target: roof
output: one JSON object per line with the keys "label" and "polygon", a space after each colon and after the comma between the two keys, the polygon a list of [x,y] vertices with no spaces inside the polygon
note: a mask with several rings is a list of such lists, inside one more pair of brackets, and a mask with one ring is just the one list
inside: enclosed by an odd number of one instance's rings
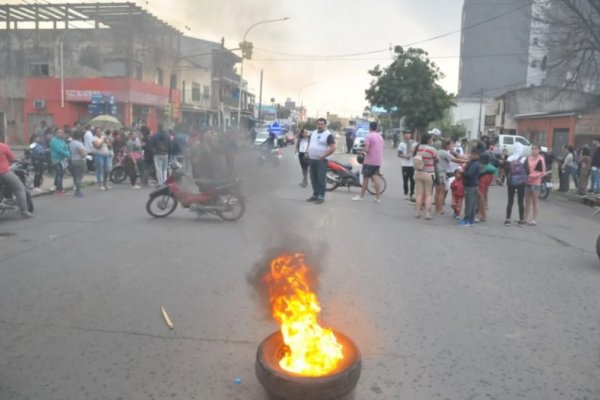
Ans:
{"label": "roof", "polygon": [[4,4],[0,6],[0,29],[26,29],[19,28],[18,24],[27,23],[27,29],[31,29],[31,23],[35,24],[36,29],[43,23],[53,23],[56,30],[58,23],[65,23],[60,29],[68,28],[70,24],[79,22],[90,23],[90,27],[98,28],[103,27],[118,28],[116,27],[128,28],[132,26],[141,26],[144,31],[167,35],[181,35],[182,33],[167,23],[159,19],[134,3],[130,2],[122,2],[120,3],[61,3],[43,4],[39,3],[11,5]]}
{"label": "roof", "polygon": [[514,115],[514,119],[525,119],[548,118],[552,118],[565,117],[577,115],[577,111],[573,111],[569,112],[537,112],[524,114],[520,114]]}

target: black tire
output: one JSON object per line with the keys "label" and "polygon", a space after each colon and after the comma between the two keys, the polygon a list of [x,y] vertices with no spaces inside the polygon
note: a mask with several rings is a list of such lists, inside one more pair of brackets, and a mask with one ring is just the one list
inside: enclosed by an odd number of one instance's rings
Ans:
{"label": "black tire", "polygon": [[28,211],[28,212],[33,213],[34,211],[34,206],[31,194],[28,189],[26,192],[27,207]]}
{"label": "black tire", "polygon": [[333,191],[339,187],[341,183],[339,175],[332,171],[328,170],[326,174],[326,190],[329,191]]}
{"label": "black tire", "polygon": [[596,251],[599,258],[600,258],[600,236],[599,234],[596,244]]}
{"label": "black tire", "polygon": [[174,212],[178,204],[177,199],[173,195],[169,193],[170,194],[158,194],[150,197],[146,205],[146,211],[152,216],[156,218],[161,218],[166,217]]}
{"label": "black tire", "polygon": [[344,346],[344,357],[335,373],[320,377],[305,377],[291,374],[281,369],[278,364],[283,345],[283,339],[280,332],[276,332],[265,339],[258,348],[255,367],[255,372],[259,381],[273,399],[284,400],[319,400],[342,399],[353,392],[360,377],[361,371],[361,357],[358,349],[352,340],[339,332],[335,332],[336,339]]}
{"label": "black tire", "polygon": [[245,202],[243,198],[240,194],[234,193],[227,193],[223,194],[220,194],[217,201],[219,205],[225,205],[226,211],[222,212],[222,211],[217,212],[217,215],[222,219],[226,221],[235,221],[239,219],[244,215],[245,211]]}
{"label": "black tire", "polygon": [[[369,184],[367,188],[367,190],[371,195],[375,195],[377,193],[376,192],[373,179],[371,177]],[[380,180],[382,185],[381,186],[380,194],[384,193],[387,187],[387,183],[383,175],[379,175]]]}
{"label": "black tire", "polygon": [[118,184],[122,183],[126,180],[127,176],[127,172],[123,166],[115,166],[111,171],[109,177],[110,181],[116,184]]}
{"label": "black tire", "polygon": [[540,195],[539,193],[539,198],[543,200],[547,199],[550,193],[550,189],[545,185],[542,185],[541,188]]}

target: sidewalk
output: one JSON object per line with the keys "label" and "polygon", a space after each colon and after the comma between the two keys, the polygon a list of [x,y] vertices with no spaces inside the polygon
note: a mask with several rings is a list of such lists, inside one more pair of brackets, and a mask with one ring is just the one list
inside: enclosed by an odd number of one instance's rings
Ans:
{"label": "sidewalk", "polygon": [[[36,197],[40,196],[49,195],[54,193],[54,175],[45,174],[40,189],[43,191],[39,193],[31,192],[32,197]],[[95,174],[86,173],[83,178],[82,187],[91,186],[95,185],[96,181]],[[74,189],[72,177],[66,175],[63,179],[63,187],[65,192],[71,191]]]}

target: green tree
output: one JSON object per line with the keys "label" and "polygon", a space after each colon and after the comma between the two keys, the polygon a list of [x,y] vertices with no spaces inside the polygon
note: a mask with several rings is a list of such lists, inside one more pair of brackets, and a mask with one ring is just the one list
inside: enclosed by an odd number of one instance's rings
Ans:
{"label": "green tree", "polygon": [[449,110],[445,110],[441,118],[431,122],[428,127],[430,129],[437,128],[442,132],[442,136],[450,138],[458,137],[462,137],[466,136],[466,129],[463,125],[459,124],[452,124],[452,117]]}
{"label": "green tree", "polygon": [[393,117],[399,118],[404,117],[406,126],[413,128],[420,132],[424,131],[431,121],[442,118],[444,111],[448,110],[453,104],[453,95],[447,93],[437,82],[444,76],[437,66],[427,58],[427,54],[423,49],[410,48],[405,51],[401,46],[396,46],[394,50],[395,54],[393,62],[387,67],[383,68],[378,65],[368,73],[374,78],[366,92],[366,99],[374,106],[382,107],[391,112]]}
{"label": "green tree", "polygon": [[341,122],[337,121],[332,121],[328,123],[328,129],[332,131],[339,131],[342,127],[342,126]]}

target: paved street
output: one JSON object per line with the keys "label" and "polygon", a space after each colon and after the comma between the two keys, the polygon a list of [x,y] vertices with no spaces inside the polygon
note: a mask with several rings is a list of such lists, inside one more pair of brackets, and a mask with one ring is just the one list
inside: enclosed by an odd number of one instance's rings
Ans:
{"label": "paved street", "polygon": [[[474,228],[457,228],[449,215],[429,221],[413,219],[414,209],[403,199],[399,161],[388,143],[384,168],[389,187],[381,203],[349,201],[358,189],[340,189],[328,195],[325,204],[318,206],[304,202],[311,192],[298,186],[301,176],[291,148],[285,149],[282,168],[256,170],[252,154],[244,168],[244,192],[250,197],[245,217],[233,224],[211,217],[198,217],[180,208],[170,217],[160,220],[149,217],[144,208],[149,190],[133,191],[126,185],[116,185],[109,193],[87,188],[85,200],[47,196],[36,198],[36,217],[22,222],[15,214],[0,218],[0,399],[88,400],[95,399],[137,399],[262,400],[267,398],[254,375],[255,352],[261,340],[278,328],[262,308],[245,276],[268,249],[282,244],[295,251],[294,234],[328,248],[321,264],[319,295],[323,322],[355,339],[363,355],[363,372],[357,388],[356,400],[383,399],[600,399],[600,261],[594,252],[600,217],[591,217],[592,209],[553,194],[543,203],[538,228],[504,227],[505,187],[491,187],[489,221]],[[160,307],[165,306],[176,328],[169,331],[162,318]]]}

